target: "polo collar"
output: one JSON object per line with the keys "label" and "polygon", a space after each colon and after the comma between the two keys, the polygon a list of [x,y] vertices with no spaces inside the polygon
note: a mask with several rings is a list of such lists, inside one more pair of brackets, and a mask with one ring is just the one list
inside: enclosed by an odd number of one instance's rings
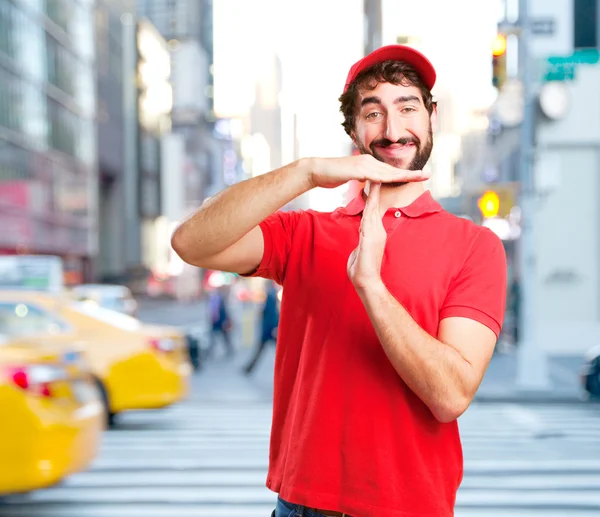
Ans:
{"label": "polo collar", "polygon": [[[441,205],[432,198],[431,191],[427,190],[422,194],[409,205],[397,208],[403,215],[414,218],[429,214],[440,212],[442,209]],[[360,214],[364,210],[365,202],[363,196],[364,188],[349,204],[342,208],[338,209],[341,214],[353,216]]]}

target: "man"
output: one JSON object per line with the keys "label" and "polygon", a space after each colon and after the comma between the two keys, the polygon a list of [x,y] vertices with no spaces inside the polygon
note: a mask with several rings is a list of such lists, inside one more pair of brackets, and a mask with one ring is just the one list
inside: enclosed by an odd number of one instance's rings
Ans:
{"label": "man", "polygon": [[276,333],[279,323],[279,311],[277,295],[277,290],[275,282],[269,281],[266,286],[265,293],[265,301],[261,313],[261,338],[256,346],[254,355],[248,364],[244,369],[246,375],[251,374],[261,356],[269,343],[276,340]]}
{"label": "man", "polygon": [[[456,419],[467,409],[484,375],[502,325],[506,293],[506,259],[501,241],[487,229],[446,213],[422,186],[428,175],[422,170],[430,155],[438,111],[430,93],[437,74],[426,57],[411,48],[397,45],[380,48],[351,67],[341,100],[345,128],[363,155],[334,159],[308,158],[235,185],[212,198],[175,231],[171,244],[185,261],[200,266],[271,278],[284,285],[275,368],[274,407],[267,486],[279,494],[276,517],[351,515],[355,517],[445,517],[453,515],[456,492],[462,478],[462,454]],[[366,181],[366,189],[345,207],[328,214],[311,211],[275,212],[289,201],[315,187],[333,188],[351,180]]]}

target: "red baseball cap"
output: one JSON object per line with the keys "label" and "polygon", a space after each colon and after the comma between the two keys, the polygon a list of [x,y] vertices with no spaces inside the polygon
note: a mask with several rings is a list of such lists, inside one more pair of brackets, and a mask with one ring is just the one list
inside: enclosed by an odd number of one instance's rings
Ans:
{"label": "red baseball cap", "polygon": [[402,61],[414,67],[421,77],[425,85],[431,90],[435,84],[436,76],[435,70],[431,62],[420,52],[411,47],[403,45],[388,45],[375,50],[354,64],[349,71],[344,89],[344,94],[350,85],[361,71],[383,61],[391,60]]}

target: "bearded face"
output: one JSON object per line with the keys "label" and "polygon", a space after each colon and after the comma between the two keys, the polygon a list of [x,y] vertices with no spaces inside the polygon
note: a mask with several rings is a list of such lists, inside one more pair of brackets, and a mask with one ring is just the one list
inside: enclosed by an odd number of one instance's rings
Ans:
{"label": "bearded face", "polygon": [[379,83],[375,89],[360,92],[360,105],[353,137],[359,152],[371,154],[379,160],[398,168],[410,170],[422,170],[430,158],[433,146],[433,125],[436,121],[436,111],[430,114],[424,105],[419,89],[409,85],[385,83]]}

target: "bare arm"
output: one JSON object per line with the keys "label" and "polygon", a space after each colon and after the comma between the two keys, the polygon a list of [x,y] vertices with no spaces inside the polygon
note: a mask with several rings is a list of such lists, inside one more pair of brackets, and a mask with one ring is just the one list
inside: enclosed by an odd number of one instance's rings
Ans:
{"label": "bare arm", "polygon": [[359,294],[368,313],[381,344],[392,365],[409,388],[427,405],[437,420],[445,424],[457,419],[469,406],[482,380],[492,356],[496,340],[494,332],[479,322],[465,318],[447,318],[441,321],[438,339],[431,336],[420,327],[403,307],[380,282],[358,290]]}
{"label": "bare arm", "polygon": [[[381,265],[387,238],[379,205],[380,185],[370,185],[369,195],[362,217],[358,247],[351,254],[348,261],[348,274],[367,312],[384,351],[397,372],[409,388],[428,406],[435,418],[444,423],[453,421],[463,413],[471,402],[482,380],[491,358],[496,340],[496,334],[491,328],[476,320],[465,317],[444,317],[439,326],[437,339],[423,330],[395,297],[389,292],[381,278]],[[489,261],[492,256],[500,277],[505,266],[503,252],[485,256]],[[502,297],[503,287],[502,291],[492,290],[488,295]],[[480,286],[485,286],[478,277],[474,277]]]}
{"label": "bare arm", "polygon": [[305,158],[273,171],[231,186],[214,196],[179,226],[172,236],[171,243],[174,250],[186,263],[205,268],[246,274],[256,269],[260,263],[264,250],[264,242],[262,232],[258,226],[262,221],[293,199],[315,187],[334,188],[354,179],[362,181],[368,180],[380,182],[422,181],[429,176],[421,171],[404,171],[379,161],[368,154],[341,158]]}
{"label": "bare arm", "polygon": [[196,266],[212,269],[242,273],[246,273],[256,268],[262,259],[264,245],[262,233],[258,225],[267,217],[295,198],[311,189],[309,160],[300,160],[281,168],[230,186],[209,200],[177,228],[172,237],[172,247],[184,261]]}

